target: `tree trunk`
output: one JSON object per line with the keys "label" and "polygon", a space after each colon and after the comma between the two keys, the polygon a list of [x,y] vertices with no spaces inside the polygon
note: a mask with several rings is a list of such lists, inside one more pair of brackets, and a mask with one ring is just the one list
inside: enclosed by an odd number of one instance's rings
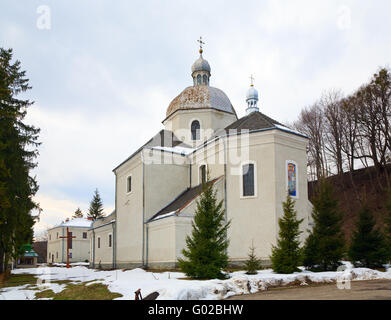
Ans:
{"label": "tree trunk", "polygon": [[4,251],[2,250],[0,250],[0,273],[1,275],[4,271],[5,273],[4,266]]}

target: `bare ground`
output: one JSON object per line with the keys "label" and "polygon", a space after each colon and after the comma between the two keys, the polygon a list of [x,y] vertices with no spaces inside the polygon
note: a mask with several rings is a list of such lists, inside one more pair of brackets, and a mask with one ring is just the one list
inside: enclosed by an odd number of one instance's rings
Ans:
{"label": "bare ground", "polygon": [[328,284],[304,287],[278,288],[273,288],[266,291],[261,291],[257,293],[230,297],[229,300],[391,300],[391,280],[372,280],[368,281],[351,281],[351,289],[338,289],[337,284]]}

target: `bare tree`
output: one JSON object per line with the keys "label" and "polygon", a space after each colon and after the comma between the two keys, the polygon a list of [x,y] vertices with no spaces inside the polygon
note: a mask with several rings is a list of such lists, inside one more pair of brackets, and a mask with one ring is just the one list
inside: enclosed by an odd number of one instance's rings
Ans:
{"label": "bare tree", "polygon": [[300,114],[299,118],[294,124],[295,129],[301,132],[309,137],[308,156],[308,163],[310,167],[310,172],[318,179],[323,176],[327,176],[327,162],[325,157],[324,140],[324,125],[323,112],[321,108],[317,102],[311,106],[303,109]]}
{"label": "bare tree", "polygon": [[343,123],[342,118],[343,118],[341,105],[342,103],[342,95],[341,91],[335,90],[330,90],[322,95],[321,99],[319,104],[323,111],[324,115],[324,121],[325,137],[324,135],[325,150],[327,151],[327,155],[331,158],[333,167],[335,167],[338,174],[342,174],[344,170],[343,169],[343,149],[342,145],[343,141]]}

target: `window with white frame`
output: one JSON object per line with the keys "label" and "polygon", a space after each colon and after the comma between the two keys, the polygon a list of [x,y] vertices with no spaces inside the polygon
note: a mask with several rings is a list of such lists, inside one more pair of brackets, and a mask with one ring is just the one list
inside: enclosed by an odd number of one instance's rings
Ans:
{"label": "window with white frame", "polygon": [[250,162],[248,163],[242,164],[241,190],[241,193],[242,197],[252,197],[256,196],[256,169],[255,164],[254,162]]}
{"label": "window with white frame", "polygon": [[87,232],[83,232],[83,239],[87,239]]}
{"label": "window with white frame", "polygon": [[112,234],[109,234],[108,239],[108,241],[109,247],[112,247]]}
{"label": "window with white frame", "polygon": [[132,189],[132,176],[128,176],[127,179],[127,193],[131,193]]}
{"label": "window with white frame", "polygon": [[100,248],[100,237],[98,237],[97,240],[97,247]]}

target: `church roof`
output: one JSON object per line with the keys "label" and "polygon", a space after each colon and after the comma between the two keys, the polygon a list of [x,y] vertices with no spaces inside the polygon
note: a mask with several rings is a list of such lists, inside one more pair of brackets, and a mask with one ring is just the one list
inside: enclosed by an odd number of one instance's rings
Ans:
{"label": "church roof", "polygon": [[166,130],[163,129],[155,135],[143,145],[132,154],[125,160],[122,162],[116,167],[112,170],[114,171],[118,168],[123,164],[132,158],[142,150],[142,149],[147,148],[174,148],[176,147],[191,148],[191,147],[184,143],[176,137],[172,131]]}
{"label": "church roof", "polygon": [[174,113],[179,110],[209,109],[213,109],[237,115],[229,99],[225,93],[221,90],[217,88],[211,87],[207,85],[198,85],[196,86],[190,86],[184,89],[177,97],[173,99],[166,111],[166,119]]}
{"label": "church roof", "polygon": [[276,127],[276,125],[283,126],[279,122],[271,118],[260,112],[253,112],[241,118],[231,124],[224,129],[227,131],[231,129],[242,130],[252,130],[267,129]]}
{"label": "church roof", "polygon": [[[181,194],[165,207],[163,208],[149,219],[148,222],[173,215],[178,213],[200,195],[202,191],[202,184],[191,188],[188,188],[184,191]],[[209,183],[213,184],[221,177],[213,179]]]}
{"label": "church roof", "polygon": [[242,130],[247,132],[262,131],[270,130],[275,129],[286,132],[294,134],[305,138],[309,138],[307,136],[293,129],[291,129],[275,120],[258,111],[255,111],[239,119],[220,131],[216,133],[216,136],[209,140],[212,140],[217,137],[232,133],[230,130],[236,130],[236,133],[240,134]]}

